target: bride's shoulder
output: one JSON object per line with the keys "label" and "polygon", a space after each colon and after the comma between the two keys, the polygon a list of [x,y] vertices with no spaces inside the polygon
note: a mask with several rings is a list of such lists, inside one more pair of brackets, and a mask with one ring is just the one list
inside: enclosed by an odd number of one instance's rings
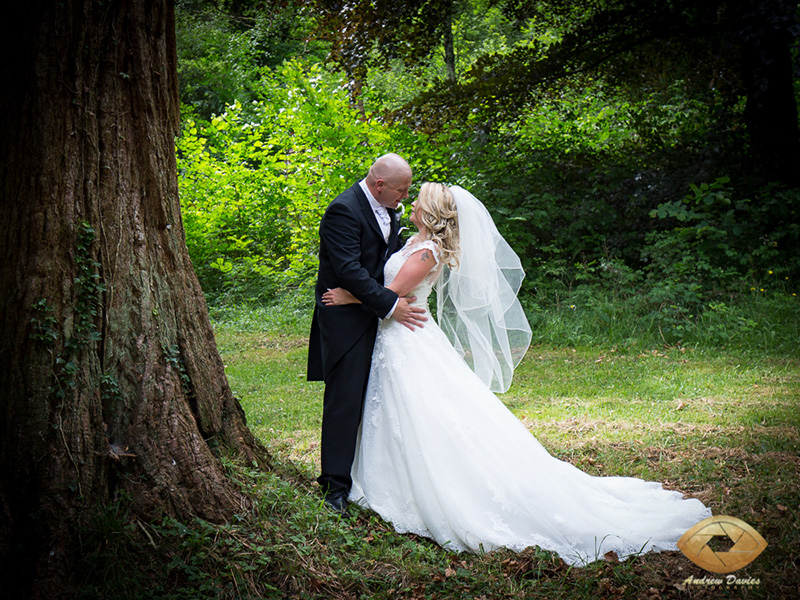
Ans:
{"label": "bride's shoulder", "polygon": [[439,249],[435,243],[428,239],[421,239],[417,234],[407,240],[402,250],[402,254],[405,256],[409,256],[421,250],[427,249],[431,251],[437,265],[440,261],[440,254]]}
{"label": "bride's shoulder", "polygon": [[438,248],[434,242],[428,239],[421,239],[417,233],[407,240],[403,248],[406,251],[414,252],[423,248],[428,248],[438,252]]}

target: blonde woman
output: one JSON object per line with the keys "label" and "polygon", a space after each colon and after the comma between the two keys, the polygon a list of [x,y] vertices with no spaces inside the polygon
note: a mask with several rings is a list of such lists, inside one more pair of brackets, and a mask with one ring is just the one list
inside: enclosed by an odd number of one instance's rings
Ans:
{"label": "blonde woman", "polygon": [[[508,389],[513,371],[527,349],[532,334],[516,296],[523,274],[518,258],[498,232],[487,210],[474,196],[462,188],[427,182],[421,189],[410,217],[418,232],[385,264],[385,284],[400,296],[414,296],[416,305],[425,306],[431,290],[436,289],[438,325],[431,320],[416,332],[388,319],[379,324],[353,468],[350,500],[375,511],[399,531],[426,536],[455,551],[488,551],[502,546],[518,551],[533,545],[558,554],[567,563],[581,565],[594,561],[612,550],[621,558],[647,551],[674,550],[681,534],[711,513],[698,499],[686,499],[678,492],[664,490],[659,483],[624,477],[593,477],[550,455],[494,394]],[[337,288],[323,294],[325,304],[335,306],[356,301],[347,291]]]}

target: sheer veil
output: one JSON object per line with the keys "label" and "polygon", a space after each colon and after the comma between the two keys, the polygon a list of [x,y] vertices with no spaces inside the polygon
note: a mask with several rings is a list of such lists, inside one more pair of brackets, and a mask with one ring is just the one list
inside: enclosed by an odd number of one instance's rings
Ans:
{"label": "sheer veil", "polygon": [[504,392],[509,388],[514,370],[526,352],[531,340],[531,329],[517,297],[524,274],[519,258],[500,234],[486,208],[475,196],[457,185],[451,188],[457,206],[461,251],[459,267],[455,269],[446,268],[437,281],[437,312],[440,326],[456,349],[477,375],[495,392]]}

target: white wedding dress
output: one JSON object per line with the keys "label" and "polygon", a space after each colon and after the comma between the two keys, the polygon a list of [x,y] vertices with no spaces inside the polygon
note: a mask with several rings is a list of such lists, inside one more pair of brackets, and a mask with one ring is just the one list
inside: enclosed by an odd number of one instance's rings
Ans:
{"label": "white wedding dress", "polygon": [[[351,501],[375,511],[398,531],[429,537],[450,550],[481,552],[503,547],[518,551],[533,546],[557,553],[566,563],[581,565],[602,558],[607,551],[615,551],[620,559],[641,552],[677,549],[676,542],[689,528],[712,513],[697,499],[686,499],[678,492],[664,490],[660,483],[625,477],[595,477],[549,455],[539,442],[471,370],[432,318],[414,332],[389,318],[379,325],[352,478]],[[388,260],[385,269],[385,284],[391,283],[407,257],[425,246],[437,253],[431,242],[412,240]],[[436,267],[411,294],[417,297],[415,304],[426,307],[428,296],[441,269]]]}

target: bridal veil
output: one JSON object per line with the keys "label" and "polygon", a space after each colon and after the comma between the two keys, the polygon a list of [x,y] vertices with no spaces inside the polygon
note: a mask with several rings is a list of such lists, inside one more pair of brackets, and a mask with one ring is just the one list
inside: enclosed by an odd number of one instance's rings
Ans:
{"label": "bridal veil", "polygon": [[436,285],[438,324],[470,367],[493,392],[505,392],[510,386],[514,369],[525,355],[531,339],[531,329],[517,296],[524,274],[519,258],[500,234],[485,206],[468,191],[454,185],[451,189],[457,207],[461,252],[459,266],[454,269],[446,267]]}

